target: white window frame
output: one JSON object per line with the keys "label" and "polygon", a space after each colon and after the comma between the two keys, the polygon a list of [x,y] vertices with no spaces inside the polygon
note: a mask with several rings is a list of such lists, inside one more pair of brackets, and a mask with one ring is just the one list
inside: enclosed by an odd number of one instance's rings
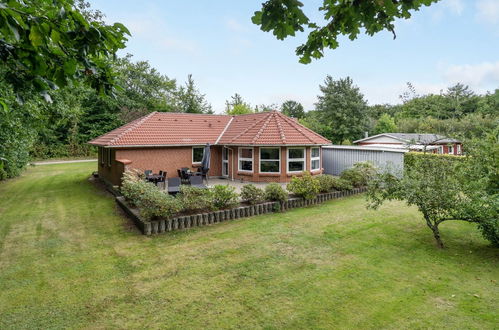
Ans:
{"label": "white window frame", "polygon": [[[279,147],[260,147],[259,150],[259,173],[266,174],[281,174],[281,148]],[[261,169],[261,165],[262,161],[261,154],[262,149],[275,149],[279,150],[279,159],[267,159],[263,160],[264,162],[267,161],[278,161],[279,165],[279,172],[262,172]]]}
{"label": "white window frame", "polygon": [[460,155],[461,155],[461,145],[459,144],[457,144],[457,154]]}
{"label": "white window frame", "polygon": [[191,149],[191,163],[194,164],[201,164],[201,161],[197,162],[194,161],[194,149],[197,148],[195,149],[199,148],[203,149],[203,154],[204,152],[204,147],[202,146],[193,146]]}
{"label": "white window frame", "polygon": [[[287,163],[286,166],[287,164],[286,170],[287,168],[287,173],[301,173],[304,171],[306,171],[306,149],[302,147],[288,147],[287,150],[287,160],[286,158]],[[290,171],[289,167],[290,159],[289,155],[289,151],[294,149],[298,149],[303,150],[303,158],[294,158],[293,157],[292,162],[302,162],[303,164],[303,168],[302,170],[294,171]]]}
{"label": "white window frame", "polygon": [[[319,147],[314,147],[310,148],[310,158],[311,156],[310,165],[310,170],[313,171],[321,170],[321,148]],[[313,152],[311,151],[314,149],[319,149],[319,156],[317,157],[312,157]],[[312,166],[314,160],[319,160],[319,167],[316,169],[315,170]]]}
{"label": "white window frame", "polygon": [[[254,148],[252,147],[239,147],[238,150],[238,171],[242,172],[253,173],[254,171]],[[242,169],[241,165],[241,161],[251,161],[252,166],[252,170],[251,171]],[[250,149],[251,151],[252,157],[250,158],[245,158],[241,156],[243,148],[244,149]]]}
{"label": "white window frame", "polygon": [[444,147],[443,146],[439,146],[438,151],[439,154],[444,154]]}
{"label": "white window frame", "polygon": [[448,154],[454,154],[454,146],[448,146]]}
{"label": "white window frame", "polygon": [[107,163],[108,167],[111,167],[111,148],[107,148]]}

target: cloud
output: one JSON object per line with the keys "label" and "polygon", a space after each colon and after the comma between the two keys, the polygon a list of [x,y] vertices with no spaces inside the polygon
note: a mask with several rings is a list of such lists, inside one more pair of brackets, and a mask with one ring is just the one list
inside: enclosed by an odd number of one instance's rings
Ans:
{"label": "cloud", "polygon": [[499,0],[476,0],[476,9],[477,11],[476,16],[479,21],[481,21],[492,24],[496,24],[499,23]]}
{"label": "cloud", "polygon": [[446,15],[451,14],[459,16],[463,13],[465,6],[463,0],[445,0],[447,1],[440,2],[432,6],[431,18],[433,22],[440,22]]}
{"label": "cloud", "polygon": [[484,62],[476,64],[453,65],[446,68],[443,73],[443,76],[448,82],[453,83],[461,82],[476,87],[484,87],[492,85],[499,86],[499,61],[495,62]]}
{"label": "cloud", "polygon": [[453,13],[457,15],[461,15],[464,9],[464,4],[462,0],[447,0],[444,2],[444,6]]}

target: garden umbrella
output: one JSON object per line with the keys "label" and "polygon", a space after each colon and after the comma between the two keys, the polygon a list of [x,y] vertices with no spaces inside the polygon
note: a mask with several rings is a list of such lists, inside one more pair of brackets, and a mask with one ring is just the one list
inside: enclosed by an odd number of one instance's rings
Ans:
{"label": "garden umbrella", "polygon": [[201,160],[202,171],[203,175],[206,174],[206,179],[208,183],[208,176],[207,174],[210,168],[210,157],[211,159],[210,150],[210,145],[208,142],[204,148],[202,162]]}

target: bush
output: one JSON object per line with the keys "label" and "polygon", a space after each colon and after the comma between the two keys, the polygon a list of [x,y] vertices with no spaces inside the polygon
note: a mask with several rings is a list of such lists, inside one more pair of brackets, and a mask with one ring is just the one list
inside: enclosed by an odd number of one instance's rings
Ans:
{"label": "bush", "polygon": [[348,191],[353,189],[353,184],[352,186],[351,182],[341,178],[337,178],[335,177],[333,181],[333,189],[339,191]]}
{"label": "bush", "polygon": [[483,237],[491,242],[493,246],[498,247],[499,247],[499,219],[495,218],[493,218],[488,220],[479,222],[478,225],[479,230],[482,232]]}
{"label": "bush", "polygon": [[277,183],[271,183],[266,186],[265,191],[265,198],[266,200],[283,202],[287,200],[288,199],[288,195],[286,191]]}
{"label": "bush", "polygon": [[404,169],[410,169],[414,167],[415,163],[418,159],[429,160],[438,159],[453,162],[457,161],[457,162],[465,160],[465,157],[456,155],[446,154],[423,153],[421,152],[408,152],[404,154]]}
{"label": "bush", "polygon": [[215,208],[218,209],[230,208],[235,206],[239,204],[239,195],[235,191],[235,187],[227,185],[215,185],[211,190],[211,194],[212,202]]}
{"label": "bush", "polygon": [[265,199],[265,194],[264,190],[259,188],[252,184],[246,184],[248,185],[244,185],[241,189],[241,198],[242,200],[247,202],[252,205],[260,203],[264,201]]}
{"label": "bush", "polygon": [[159,190],[154,184],[144,181],[136,171],[126,171],[123,176],[122,181],[121,192],[129,204],[134,207],[138,207],[142,216],[149,220],[156,218],[169,217],[177,213],[181,210],[181,206],[176,199]]}
{"label": "bush", "polygon": [[190,212],[202,210],[203,211],[209,211],[214,209],[214,206],[212,202],[212,192],[208,189],[198,188],[186,185],[181,185],[180,190],[180,194],[177,195],[177,199],[180,203],[184,211]]}
{"label": "bush", "polygon": [[291,181],[287,186],[287,190],[293,193],[298,196],[302,197],[305,199],[313,199],[318,194],[320,190],[320,186],[319,182],[316,178],[312,177],[309,172],[304,172],[302,177],[294,176]]}
{"label": "bush", "polygon": [[355,187],[367,186],[369,180],[377,173],[376,169],[372,163],[368,162],[358,162],[353,167],[346,170],[342,172],[340,178],[348,181]]}
{"label": "bush", "polygon": [[335,182],[336,177],[329,175],[324,174],[317,177],[316,178],[319,184],[319,191],[322,193],[326,193],[331,191],[334,190]]}

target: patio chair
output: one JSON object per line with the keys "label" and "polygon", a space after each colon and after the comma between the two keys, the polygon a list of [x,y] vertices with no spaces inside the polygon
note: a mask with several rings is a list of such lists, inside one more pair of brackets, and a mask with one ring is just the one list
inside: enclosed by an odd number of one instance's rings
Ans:
{"label": "patio chair", "polygon": [[198,188],[208,188],[206,187],[208,186],[204,185],[202,176],[191,176],[189,180],[190,180],[191,187],[192,186]]}
{"label": "patio chair", "polygon": [[171,194],[175,194],[179,192],[180,192],[181,179],[177,177],[173,177],[168,179],[168,193]]}
{"label": "patio chair", "polygon": [[163,183],[163,187],[165,188],[166,183],[167,173],[166,171],[162,172],[164,171],[159,171],[159,173],[160,177],[157,179],[157,183]]}
{"label": "patio chair", "polygon": [[200,168],[202,167],[198,168],[198,172],[197,174],[202,176],[203,179],[206,180],[207,185],[208,183],[208,178],[207,174],[209,170],[204,168]]}
{"label": "patio chair", "polygon": [[145,170],[144,173],[146,177],[147,177],[153,173],[153,171],[151,170]]}
{"label": "patio chair", "polygon": [[180,169],[180,171],[179,176],[183,182],[184,183],[189,183],[189,172],[188,174],[189,168],[185,167],[184,167]]}

